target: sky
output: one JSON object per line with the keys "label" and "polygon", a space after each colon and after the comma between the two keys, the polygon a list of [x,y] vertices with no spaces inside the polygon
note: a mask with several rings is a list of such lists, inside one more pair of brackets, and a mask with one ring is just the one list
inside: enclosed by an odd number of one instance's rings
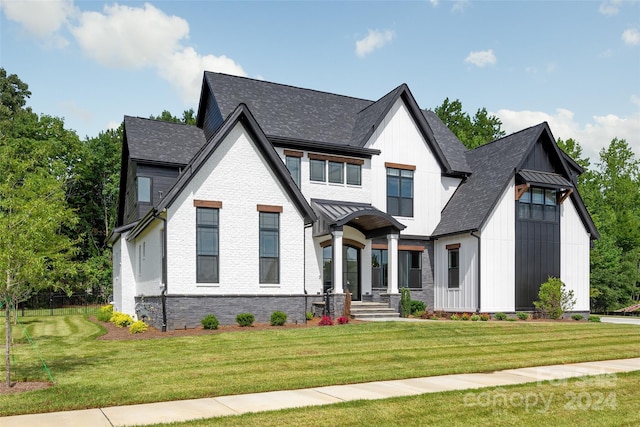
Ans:
{"label": "sky", "polygon": [[434,109],[447,98],[460,100],[465,111],[472,115],[481,107],[500,118],[507,134],[547,121],[556,138],[577,140],[594,165],[600,152],[614,137],[625,138],[640,159],[640,1],[606,0],[572,1],[446,1],[442,0],[384,1],[148,1],[0,0],[0,67],[27,83],[32,94],[27,104],[36,112],[64,118],[66,127],[75,130],[82,139],[121,124],[124,115],[146,117],[167,110],[178,116],[191,107],[197,110],[204,69],[376,101],[404,82],[422,108]]}

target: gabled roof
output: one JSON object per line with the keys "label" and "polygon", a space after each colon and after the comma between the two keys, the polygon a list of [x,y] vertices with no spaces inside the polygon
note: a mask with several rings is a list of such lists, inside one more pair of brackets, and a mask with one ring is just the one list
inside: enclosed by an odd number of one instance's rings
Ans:
{"label": "gabled roof", "polygon": [[447,159],[452,170],[470,174],[472,171],[466,160],[466,148],[461,142],[433,111],[423,109],[422,113],[444,155]]}
{"label": "gabled roof", "polygon": [[148,162],[186,165],[206,142],[203,130],[195,126],[156,120],[125,116],[124,121],[124,133],[131,160],[140,160]]}
{"label": "gabled roof", "polygon": [[[305,142],[317,146],[366,150],[365,145],[374,131],[382,122],[397,99],[402,98],[445,173],[452,174],[466,174],[470,172],[463,157],[455,159],[456,153],[463,152],[464,148],[453,134],[448,134],[441,142],[439,138],[444,132],[434,133],[405,83],[400,85],[377,101],[372,101],[241,77],[209,72],[205,72],[203,90],[209,90],[219,109],[222,117],[227,117],[234,108],[241,103],[247,104],[262,127],[265,134],[273,142],[284,140]],[[198,115],[197,123],[201,128],[204,123],[205,103],[209,96],[202,95]]]}
{"label": "gabled roof", "polygon": [[130,233],[128,238],[133,238],[149,224],[158,214],[171,205],[186,186],[220,145],[237,123],[241,123],[250,134],[259,151],[278,179],[304,219],[305,225],[311,225],[317,219],[315,214],[295,183],[286,167],[260,128],[246,105],[241,103],[228,117],[211,140],[206,143],[185,168],[174,185],[156,207],[142,219]]}
{"label": "gabled roof", "polygon": [[[572,176],[564,156],[555,143],[548,124],[544,122],[477,148],[467,152],[467,160],[473,171],[472,175],[464,182],[459,187],[443,210],[441,221],[433,232],[434,237],[477,231],[483,227],[511,179],[517,173],[526,180],[527,178],[534,183],[556,186],[572,187],[570,180]],[[522,169],[522,166],[536,144],[540,141],[544,135],[550,143],[548,149],[554,152],[562,170],[557,173],[547,173]],[[598,238],[598,233],[577,191],[573,191],[571,197],[585,226],[593,238]]]}

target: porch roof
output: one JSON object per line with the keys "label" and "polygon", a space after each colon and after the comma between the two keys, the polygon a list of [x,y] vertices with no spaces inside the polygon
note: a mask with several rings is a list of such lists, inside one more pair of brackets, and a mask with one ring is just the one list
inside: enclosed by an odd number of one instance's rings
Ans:
{"label": "porch roof", "polygon": [[382,211],[367,203],[338,201],[332,200],[311,199],[311,206],[317,215],[319,219],[314,227],[314,234],[317,235],[329,234],[332,230],[347,225],[355,228],[362,232],[367,238],[371,238],[389,234],[398,233],[407,227],[397,221],[394,217]]}
{"label": "porch roof", "polygon": [[565,178],[561,175],[556,173],[537,171],[523,169],[518,172],[518,175],[527,183],[552,188],[573,188],[573,185]]}

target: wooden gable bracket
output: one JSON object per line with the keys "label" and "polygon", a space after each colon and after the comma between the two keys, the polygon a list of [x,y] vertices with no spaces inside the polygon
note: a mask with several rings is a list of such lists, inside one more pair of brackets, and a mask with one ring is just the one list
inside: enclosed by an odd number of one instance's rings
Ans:
{"label": "wooden gable bracket", "polygon": [[525,184],[517,185],[515,188],[515,200],[518,201],[525,192],[529,189],[530,185],[531,184],[527,183]]}
{"label": "wooden gable bracket", "polygon": [[558,201],[558,205],[562,205],[565,200],[572,194],[573,190],[573,188],[568,188],[570,189],[565,190],[562,194]]}

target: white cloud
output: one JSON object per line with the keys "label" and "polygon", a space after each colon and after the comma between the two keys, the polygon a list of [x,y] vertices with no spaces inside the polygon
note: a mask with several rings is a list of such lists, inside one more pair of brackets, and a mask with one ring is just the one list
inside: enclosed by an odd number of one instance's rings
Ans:
{"label": "white cloud", "polygon": [[360,40],[356,41],[356,53],[359,57],[363,57],[367,55],[375,50],[380,48],[392,41],[395,36],[394,32],[389,30],[383,31],[373,30],[369,30],[368,35],[364,38]]}
{"label": "white cloud", "polygon": [[630,99],[631,103],[635,105],[640,106],[640,96],[635,95],[631,95]]}
{"label": "white cloud", "polygon": [[120,121],[112,120],[114,121],[109,121],[106,125],[106,129],[110,130],[114,130],[118,129],[122,122]]}
{"label": "white cloud", "polygon": [[600,4],[599,11],[601,14],[609,16],[615,15],[619,13],[619,6],[621,2],[621,0],[605,0]]}
{"label": "white cloud", "polygon": [[549,123],[551,130],[555,137],[564,139],[573,138],[581,144],[584,154],[592,159],[592,164],[599,159],[599,151],[607,146],[614,137],[625,139],[638,156],[640,156],[640,111],[629,117],[621,117],[611,114],[603,116],[593,116],[592,121],[583,125],[575,121],[573,112],[567,109],[557,108],[555,114],[536,111],[515,111],[503,109],[494,114],[502,121],[502,128],[508,134],[518,131],[545,121]]}
{"label": "white cloud", "polygon": [[68,22],[69,17],[75,13],[75,11],[72,0],[26,1],[19,1],[1,0],[0,6],[8,19],[20,23],[28,33],[37,38],[42,39],[52,35]]}
{"label": "white cloud", "polygon": [[468,0],[454,0],[453,3],[451,10],[452,13],[462,13],[464,12],[466,8],[470,3]]}
{"label": "white cloud", "polygon": [[622,37],[623,41],[627,44],[632,46],[640,44],[640,31],[637,30],[639,29],[633,28],[629,28],[623,32]]}
{"label": "white cloud", "polygon": [[478,67],[483,67],[487,65],[493,65],[496,63],[497,59],[492,49],[484,51],[478,51],[472,52],[466,57],[464,61],[472,64]]}
{"label": "white cloud", "polygon": [[437,7],[439,4],[439,0],[430,0],[430,4],[431,3],[433,7]]}

